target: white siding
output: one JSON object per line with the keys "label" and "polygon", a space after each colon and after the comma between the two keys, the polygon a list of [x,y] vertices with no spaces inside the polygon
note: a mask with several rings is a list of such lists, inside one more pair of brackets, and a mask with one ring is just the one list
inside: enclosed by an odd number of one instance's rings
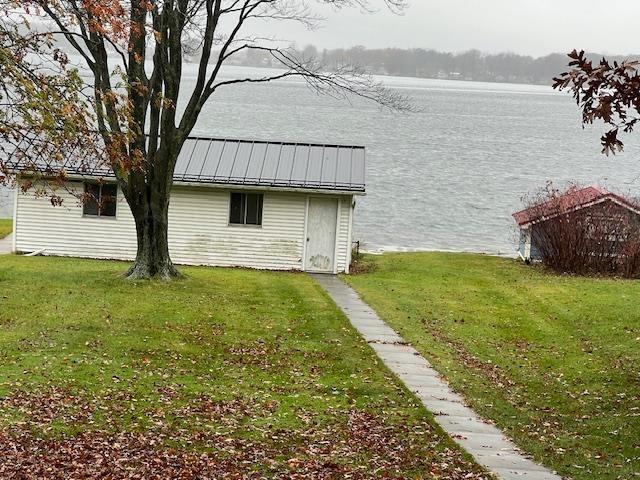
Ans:
{"label": "white siding", "polygon": [[[169,215],[169,243],[173,262],[180,264],[238,266],[267,269],[303,269],[303,245],[305,238],[305,213],[307,198],[305,194],[266,191],[264,195],[263,222],[262,227],[246,226],[232,226],[228,225],[229,191],[203,187],[175,187],[172,193]],[[136,249],[135,223],[123,195],[119,192],[116,218],[82,217],[82,207],[72,194],[65,192],[60,195],[64,199],[63,206],[53,208],[47,198],[36,198],[31,194],[19,194],[16,235],[16,247],[19,252],[29,252],[44,249],[46,254],[52,255],[131,260],[135,257]],[[341,198],[337,253],[338,271],[344,271],[348,260],[349,207],[351,200],[349,196]],[[69,186],[81,191],[83,184],[75,183]]]}
{"label": "white siding", "polygon": [[[29,252],[44,249],[46,254],[65,256],[75,256],[96,258],[133,259],[136,253],[136,238],[134,221],[127,204],[121,193],[119,193],[116,217],[83,217],[82,206],[72,194],[62,189],[58,193],[63,200],[62,206],[53,207],[47,197],[36,198],[32,193],[18,194],[18,206],[16,218],[16,229],[15,236],[17,252]],[[83,192],[83,184],[73,182],[67,186],[71,191]]]}
{"label": "white siding", "polygon": [[349,211],[351,207],[352,197],[342,197],[339,203],[338,217],[337,246],[337,272],[343,272],[348,271],[350,251],[349,226],[350,216]]}
{"label": "white siding", "polygon": [[288,193],[276,193],[266,192],[264,196],[262,227],[228,225],[229,207],[229,191],[201,188],[175,188],[172,194],[169,218],[169,240],[172,257],[176,263],[230,266],[246,266],[269,269],[302,269],[302,246],[304,231],[306,196]]}

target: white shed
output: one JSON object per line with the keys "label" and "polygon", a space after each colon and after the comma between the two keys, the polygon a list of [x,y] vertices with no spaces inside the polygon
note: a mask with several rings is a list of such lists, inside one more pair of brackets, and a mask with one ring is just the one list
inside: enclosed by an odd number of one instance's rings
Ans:
{"label": "white shed", "polygon": [[[169,241],[172,260],[178,264],[228,266],[334,273],[349,272],[355,197],[365,193],[365,152],[363,147],[353,146],[199,138],[187,139],[176,165],[169,214]],[[63,201],[61,206],[53,206],[48,198],[39,198],[31,193],[16,193],[14,200],[14,252],[41,252],[46,255],[133,260],[137,251],[134,220],[124,197],[115,185],[113,174],[107,169],[77,172],[70,165],[65,167],[71,181],[58,192]],[[97,197],[115,198],[114,202],[86,203],[82,205],[72,191],[81,192],[89,190]],[[20,163],[14,167],[20,173]],[[96,183],[99,178],[107,183]]]}

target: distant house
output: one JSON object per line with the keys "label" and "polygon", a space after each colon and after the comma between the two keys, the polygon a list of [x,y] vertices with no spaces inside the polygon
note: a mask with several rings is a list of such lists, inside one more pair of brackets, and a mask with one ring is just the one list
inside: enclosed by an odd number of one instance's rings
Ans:
{"label": "distant house", "polygon": [[[330,273],[349,272],[355,197],[365,194],[365,148],[357,146],[237,140],[192,137],[186,141],[176,165],[169,214],[169,242],[172,259],[179,264],[252,267],[263,269],[298,270]],[[14,247],[15,252],[41,251],[46,255],[132,260],[136,253],[136,230],[130,210],[109,169],[79,170],[68,164],[66,170],[70,180],[67,188],[79,192],[90,192],[96,197],[115,201],[81,204],[73,194],[60,189],[63,205],[54,207],[48,199],[16,192],[14,203],[15,226]],[[28,168],[18,161],[13,167],[18,173]]]}
{"label": "distant house", "polygon": [[638,206],[621,196],[598,186],[589,186],[584,188],[572,189],[565,194],[548,201],[514,213],[513,216],[519,228],[519,243],[518,252],[521,258],[526,261],[536,261],[541,260],[540,236],[536,234],[536,230],[543,223],[565,213],[581,212],[587,215],[605,215],[622,214],[640,217]]}

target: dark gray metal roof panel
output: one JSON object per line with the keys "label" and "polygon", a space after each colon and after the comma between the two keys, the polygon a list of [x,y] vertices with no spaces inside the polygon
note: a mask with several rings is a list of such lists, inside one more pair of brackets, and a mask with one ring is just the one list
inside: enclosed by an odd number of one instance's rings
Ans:
{"label": "dark gray metal roof panel", "polygon": [[235,183],[244,183],[251,158],[254,144],[246,142],[247,143],[239,143],[237,152],[230,176],[231,180]]}
{"label": "dark gray metal roof panel", "polygon": [[225,182],[230,179],[238,148],[238,142],[226,142],[225,140],[217,168],[214,175],[214,181],[219,182],[217,181]]}
{"label": "dark gray metal roof panel", "polygon": [[324,149],[323,164],[321,179],[321,184],[331,184],[335,185],[337,180],[337,149]]}
{"label": "dark gray metal roof panel", "polygon": [[199,178],[202,173],[203,167],[207,158],[207,153],[210,146],[210,142],[205,142],[201,140],[194,142],[189,142],[190,156],[188,165],[185,171],[180,173],[183,178]]}
{"label": "dark gray metal roof panel", "polygon": [[[174,171],[174,180],[178,182],[264,187],[303,188],[318,190],[331,190],[365,192],[365,148],[360,146],[283,142],[275,142],[194,137],[189,137],[185,142],[177,160]],[[9,166],[13,165],[14,170],[28,172],[35,170],[44,173],[58,171],[63,164],[68,175],[109,178],[114,176],[109,167],[90,163],[82,158],[77,158],[76,151],[68,152],[64,162],[52,160],[53,156],[41,150],[33,153],[33,157],[17,155],[6,160]]]}
{"label": "dark gray metal roof panel", "polygon": [[309,157],[310,149],[306,147],[301,146],[297,146],[295,150],[294,159],[291,172],[291,177],[290,179],[292,184],[304,184],[307,177],[308,166],[309,162]]}
{"label": "dark gray metal roof panel", "polygon": [[306,183],[312,186],[316,187],[321,184],[321,179],[323,164],[323,146],[310,146],[309,162],[309,166],[307,172]]}
{"label": "dark gray metal roof panel", "polygon": [[350,184],[358,184],[365,185],[365,153],[364,149],[352,149],[351,168],[351,175]]}
{"label": "dark gray metal roof panel", "polygon": [[265,160],[267,145],[263,143],[255,143],[252,150],[249,163],[246,172],[246,182],[253,182],[260,181],[262,171]]}
{"label": "dark gray metal roof panel", "polygon": [[260,182],[270,183],[275,180],[282,151],[282,144],[267,144],[264,164],[260,176]]}
{"label": "dark gray metal roof panel", "polygon": [[347,148],[339,148],[337,154],[337,159],[336,182],[337,185],[347,184],[351,184],[352,180],[352,157],[353,149]]}
{"label": "dark gray metal roof panel", "polygon": [[291,174],[293,166],[294,158],[297,149],[297,145],[282,145],[277,168],[276,173],[272,181],[273,185],[289,185],[291,182]]}
{"label": "dark gray metal roof panel", "polygon": [[220,160],[225,143],[222,141],[213,141],[209,142],[210,146],[207,152],[207,156],[200,175],[200,178],[207,181],[214,179],[219,166]]}
{"label": "dark gray metal roof panel", "polygon": [[191,156],[196,140],[188,139],[185,142],[176,162],[175,170],[183,173],[187,171],[191,157]]}

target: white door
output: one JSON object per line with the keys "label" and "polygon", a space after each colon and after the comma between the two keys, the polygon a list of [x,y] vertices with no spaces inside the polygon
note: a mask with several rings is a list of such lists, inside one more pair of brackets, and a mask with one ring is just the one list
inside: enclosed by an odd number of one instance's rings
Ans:
{"label": "white door", "polygon": [[337,198],[321,198],[311,197],[309,201],[307,228],[307,237],[305,269],[312,272],[333,273],[334,267],[334,260],[336,240],[336,231],[338,204]]}

